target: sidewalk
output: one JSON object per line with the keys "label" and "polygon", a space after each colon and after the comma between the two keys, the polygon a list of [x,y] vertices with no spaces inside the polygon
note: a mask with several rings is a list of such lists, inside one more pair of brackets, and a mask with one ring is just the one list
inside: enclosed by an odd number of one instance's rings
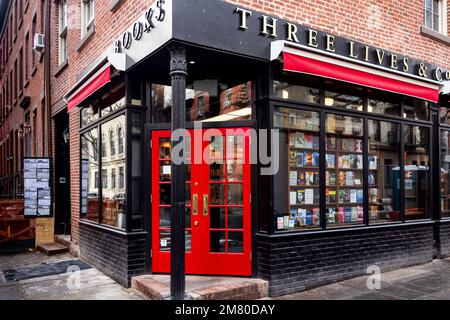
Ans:
{"label": "sidewalk", "polygon": [[360,277],[321,287],[303,292],[276,298],[278,300],[450,300],[450,259],[436,260],[428,264],[419,266],[401,269],[381,274],[381,290],[372,290],[368,289],[367,284],[368,276]]}
{"label": "sidewalk", "polygon": [[[83,263],[68,254],[63,254],[49,257],[39,252],[31,252],[22,254],[10,255],[0,255],[0,300],[141,300],[146,299],[143,295],[133,290],[124,288],[111,279],[94,268],[86,265],[88,269],[82,270],[74,277],[75,273],[61,273],[49,275],[41,277],[32,277],[36,274],[45,271],[50,273],[55,270],[61,265],[65,268],[67,264],[74,267],[78,265],[72,262]],[[9,270],[5,275],[4,270]],[[27,278],[23,280],[17,280],[16,276],[18,279]]]}

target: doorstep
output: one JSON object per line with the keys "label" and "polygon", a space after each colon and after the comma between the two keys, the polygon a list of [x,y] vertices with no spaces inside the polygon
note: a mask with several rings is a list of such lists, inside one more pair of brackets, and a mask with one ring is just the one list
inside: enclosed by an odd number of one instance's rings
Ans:
{"label": "doorstep", "polygon": [[69,248],[62,244],[55,242],[51,243],[49,243],[41,244],[37,245],[37,250],[38,250],[49,256],[55,255],[68,252],[69,250]]}
{"label": "doorstep", "polygon": [[[186,296],[188,300],[253,300],[268,297],[268,282],[260,279],[246,278],[215,277],[205,276],[186,276]],[[132,278],[132,287],[153,300],[166,300],[170,298],[170,275],[145,275]]]}

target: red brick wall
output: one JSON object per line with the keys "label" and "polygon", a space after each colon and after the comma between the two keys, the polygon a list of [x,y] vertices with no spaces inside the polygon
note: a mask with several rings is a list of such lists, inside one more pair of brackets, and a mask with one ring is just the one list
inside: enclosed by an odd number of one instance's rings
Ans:
{"label": "red brick wall", "polygon": [[365,43],[432,63],[443,67],[450,68],[450,45],[441,42],[421,35],[420,28],[423,24],[423,0],[382,0],[378,1],[356,0],[224,0],[231,3],[260,12],[265,12],[271,15],[280,17],[284,19],[334,34]]}
{"label": "red brick wall", "polygon": [[[31,100],[28,108],[24,111],[19,105],[20,97],[14,101],[13,97],[10,102],[6,101],[0,101],[0,108],[4,111],[0,113],[7,116],[0,120],[0,144],[6,145],[8,136],[11,132],[15,130],[25,123],[25,114],[30,111],[30,123],[33,127],[33,111],[36,106],[37,110],[37,119],[36,123],[38,128],[38,150],[37,155],[34,151],[35,139],[34,133],[36,128],[31,128],[30,136],[31,142],[31,156],[44,156],[44,144],[42,143],[44,138],[43,122],[44,116],[42,106],[42,101],[44,85],[44,63],[37,57],[35,70],[33,70],[32,63],[32,55],[33,51],[31,50],[30,59],[30,74],[27,87],[24,86],[22,96],[30,96]],[[30,0],[27,6],[24,2],[24,10],[22,24],[18,18],[17,29],[14,22],[13,35],[16,34],[16,38],[11,47],[8,44],[8,61],[2,61],[3,71],[0,75],[0,90],[2,90],[4,85],[9,77],[11,69],[14,68],[14,60],[19,64],[20,49],[22,48],[23,52],[23,79],[26,80],[26,71],[25,67],[26,55],[26,33],[29,32],[29,46],[32,50],[33,43],[32,22],[35,13],[37,18],[36,32],[40,33],[43,27],[40,19],[43,8],[40,1],[34,0]],[[0,36],[0,45],[5,45],[4,39],[6,36],[6,28]],[[6,158],[2,156],[0,159],[0,166],[6,167]],[[13,105],[12,111],[6,114],[6,106],[10,104]],[[16,164],[14,171],[21,167],[17,164],[22,160],[18,158],[14,160]],[[14,5],[7,17],[8,21],[12,13],[14,15]],[[16,136],[13,143],[16,146],[20,144]],[[5,175],[14,173],[8,170]],[[25,149],[25,141],[23,141],[23,146]],[[14,81],[17,86],[19,81]],[[9,48],[13,48],[10,52]],[[18,74],[20,69],[18,66]],[[24,149],[23,154],[26,154]]]}

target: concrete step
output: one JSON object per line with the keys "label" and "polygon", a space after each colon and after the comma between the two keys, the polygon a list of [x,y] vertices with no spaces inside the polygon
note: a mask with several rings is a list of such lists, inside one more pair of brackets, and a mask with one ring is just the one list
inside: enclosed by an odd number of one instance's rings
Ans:
{"label": "concrete step", "polygon": [[71,236],[69,235],[55,235],[55,242],[59,243],[69,248],[70,248],[71,244]]}
{"label": "concrete step", "polygon": [[37,250],[38,250],[44,253],[49,256],[58,254],[65,253],[69,251],[69,248],[59,243],[54,242],[52,243],[41,244],[37,246]]}
{"label": "concrete step", "polygon": [[[260,279],[246,278],[216,277],[200,276],[186,276],[186,299],[193,300],[254,300],[268,297],[268,282]],[[170,277],[167,275],[145,275],[132,278],[132,287],[136,290],[142,293],[153,300],[165,300],[170,298]]]}

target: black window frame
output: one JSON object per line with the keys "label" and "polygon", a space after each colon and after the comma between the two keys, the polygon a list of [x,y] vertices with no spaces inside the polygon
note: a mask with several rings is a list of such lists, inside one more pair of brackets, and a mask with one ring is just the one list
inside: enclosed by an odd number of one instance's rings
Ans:
{"label": "black window frame", "polygon": [[[304,102],[281,98],[274,93],[273,82],[280,69],[272,66],[268,82],[267,96],[262,98],[260,102],[265,110],[264,115],[265,119],[258,119],[259,123],[268,122],[268,129],[275,129],[274,120],[275,109],[281,107],[316,112],[320,113],[320,165],[319,169],[320,175],[320,228],[312,229],[301,229],[276,231],[276,214],[274,210],[275,195],[274,190],[274,176],[270,177],[269,203],[271,204],[266,212],[260,212],[268,217],[259,216],[259,220],[266,219],[267,223],[267,231],[259,228],[259,232],[263,234],[278,235],[307,234],[321,232],[335,232],[341,230],[352,230],[362,228],[408,224],[420,222],[427,222],[435,219],[433,208],[433,181],[435,164],[433,138],[435,134],[433,128],[433,103],[429,107],[429,121],[404,118],[404,100],[411,97],[398,95],[400,102],[400,112],[399,116],[373,113],[368,113],[368,103],[369,97],[373,97],[373,89],[363,87],[363,111],[352,110],[325,105],[325,88],[324,83],[330,79],[319,78],[320,84],[319,88],[320,102],[316,103]],[[363,157],[364,219],[364,224],[332,227],[326,227],[326,183],[325,179],[326,167],[326,149],[325,142],[326,132],[325,127],[327,114],[355,117],[363,119],[364,133],[363,143],[364,149]],[[400,178],[401,201],[400,208],[400,221],[385,223],[370,223],[369,214],[369,200],[367,195],[368,187],[368,120],[389,122],[398,124],[400,132],[399,138],[401,143],[400,154],[401,169]],[[404,136],[403,129],[405,125],[425,127],[429,128],[429,139],[430,143],[429,154],[428,186],[430,191],[428,195],[427,217],[419,220],[405,220],[405,193],[404,184],[405,172]],[[301,78],[302,74],[285,73],[289,76]],[[377,91],[382,95],[383,91]],[[260,220],[257,225],[261,226]]]}
{"label": "black window frame", "polygon": [[439,206],[438,214],[436,214],[436,219],[444,221],[450,221],[450,216],[446,217],[442,216],[442,208],[441,204],[442,196],[441,189],[442,191],[441,170],[442,146],[441,147],[442,139],[442,134],[441,136],[442,131],[450,132],[450,123],[445,123],[441,121],[441,113],[442,109],[446,109],[450,113],[450,105],[443,104],[440,106],[436,106],[436,108],[433,112],[437,118],[438,125],[436,126],[434,131],[437,136],[435,155],[439,161],[439,164],[436,169],[435,172],[434,180],[438,181],[438,191],[436,196],[433,200],[440,205]]}

